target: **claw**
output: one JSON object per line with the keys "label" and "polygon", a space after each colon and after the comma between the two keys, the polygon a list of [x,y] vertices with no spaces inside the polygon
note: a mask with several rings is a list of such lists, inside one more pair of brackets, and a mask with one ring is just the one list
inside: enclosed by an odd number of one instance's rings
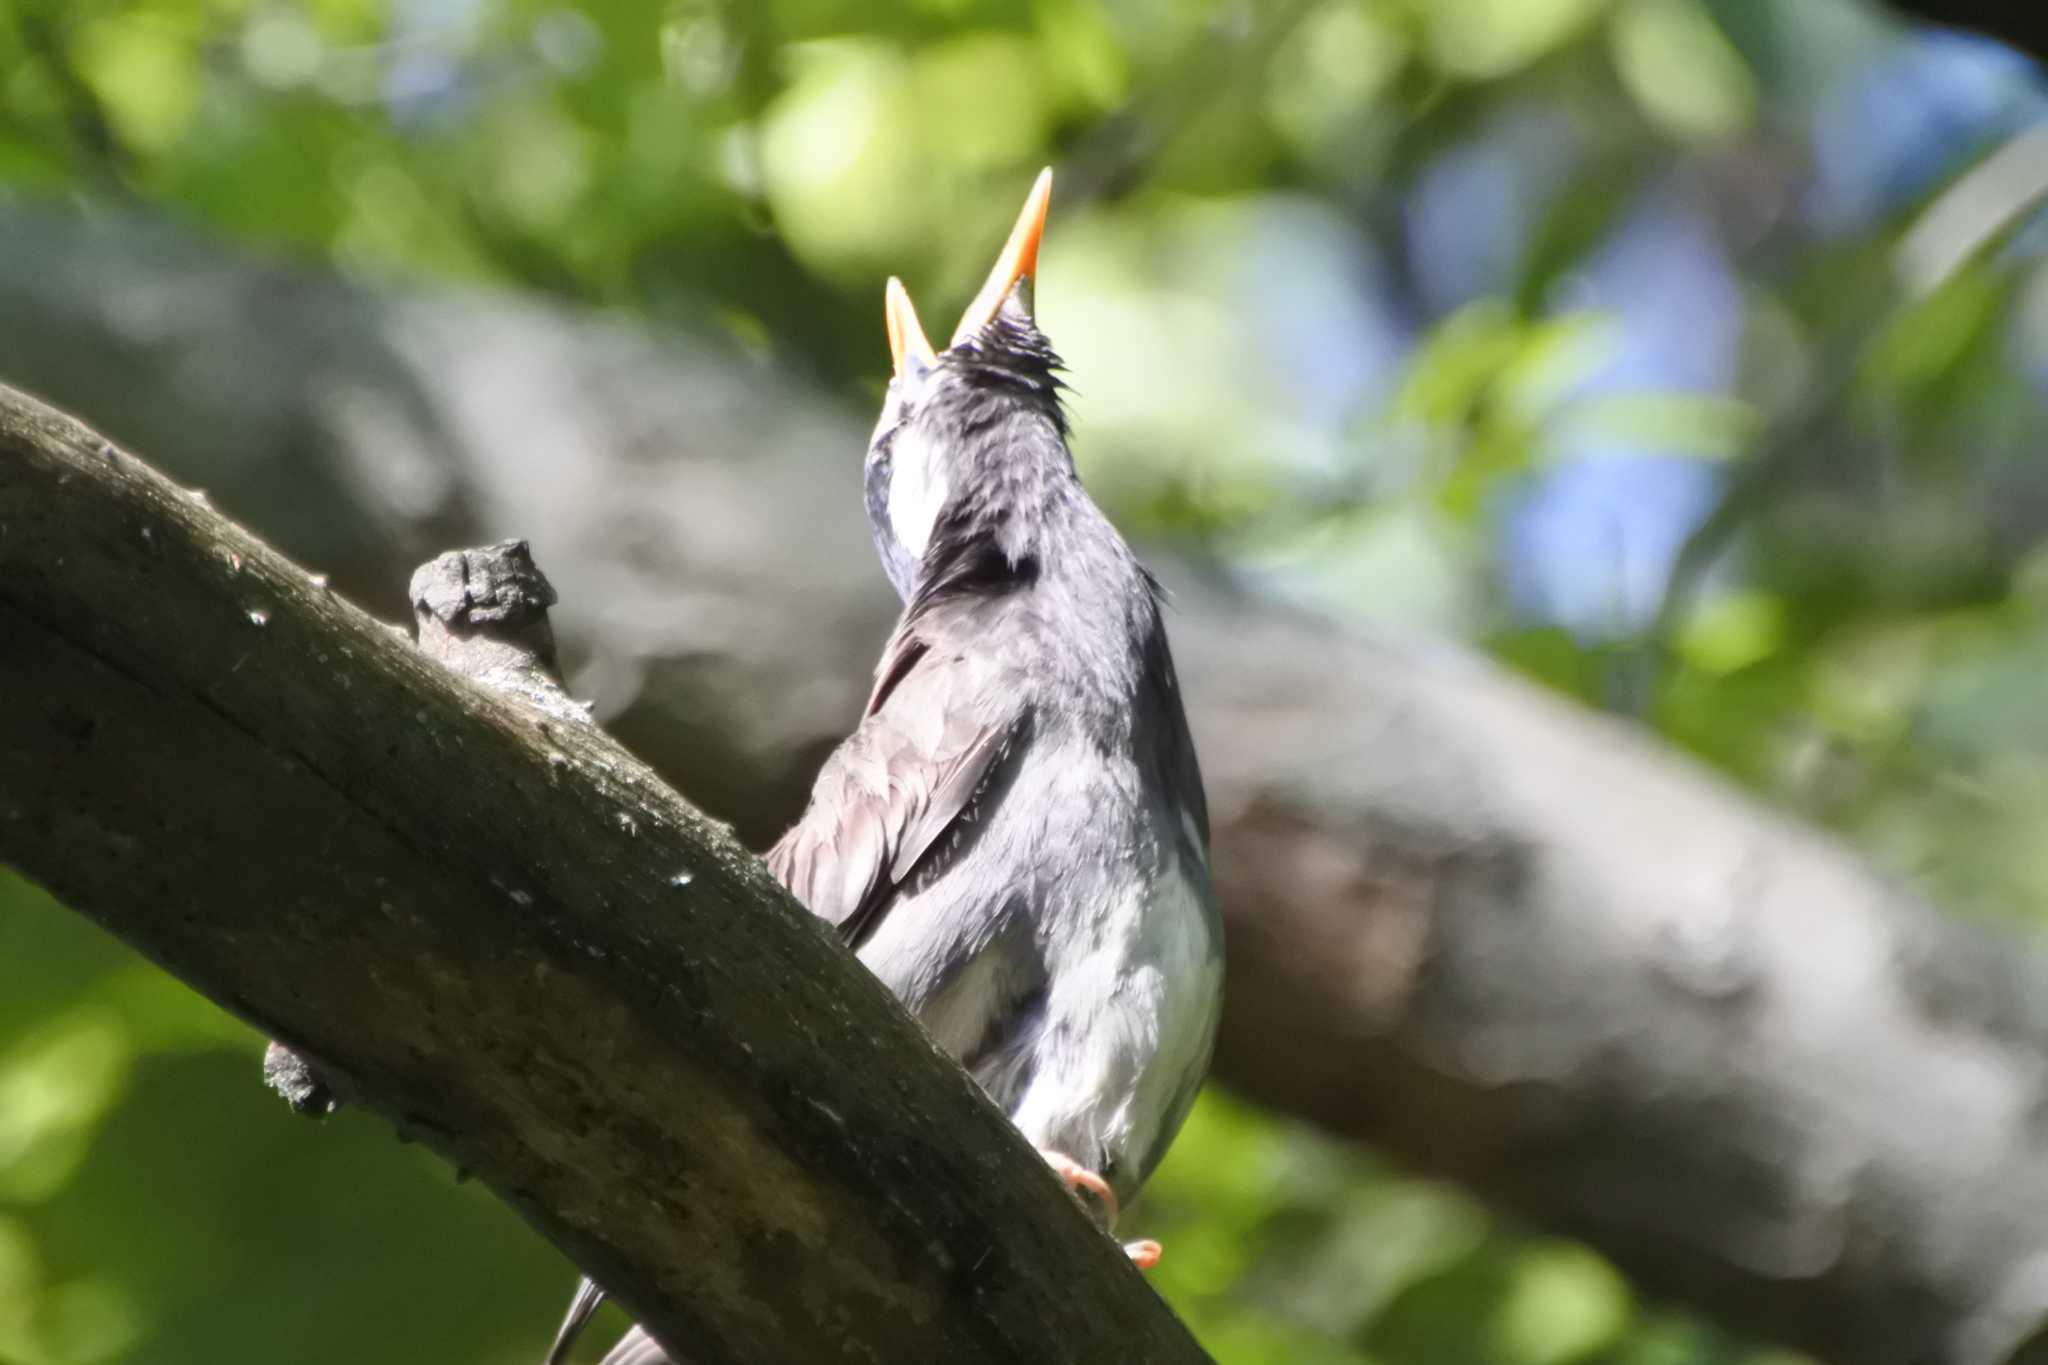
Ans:
{"label": "claw", "polygon": [[[1042,1150],[1041,1155],[1072,1191],[1086,1191],[1099,1205],[1104,1215],[1105,1228],[1113,1228],[1119,1214],[1119,1202],[1112,1188],[1099,1174],[1062,1153]],[[1139,1270],[1150,1270],[1159,1263],[1162,1253],[1161,1243],[1151,1239],[1142,1239],[1122,1244],[1122,1249]]]}
{"label": "claw", "polygon": [[1105,1224],[1113,1226],[1118,1216],[1119,1203],[1109,1184],[1098,1174],[1062,1153],[1047,1151],[1041,1153],[1053,1169],[1072,1190],[1084,1190],[1100,1203],[1105,1213]]}

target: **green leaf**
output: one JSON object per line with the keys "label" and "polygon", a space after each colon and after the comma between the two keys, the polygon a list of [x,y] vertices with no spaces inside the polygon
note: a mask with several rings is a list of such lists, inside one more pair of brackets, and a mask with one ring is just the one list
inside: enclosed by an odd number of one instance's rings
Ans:
{"label": "green leaf", "polygon": [[1449,74],[1476,79],[1498,78],[1534,62],[1562,44],[1605,7],[1606,0],[1422,0],[1428,53],[1437,66]]}
{"label": "green leaf", "polygon": [[1631,1311],[1628,1289],[1612,1266],[1596,1254],[1576,1244],[1555,1241],[1536,1244],[1518,1257],[1497,1314],[1494,1331],[1500,1365],[1563,1365],[1583,1359],[1613,1344],[1627,1326]]}
{"label": "green leaf", "polygon": [[1629,0],[1616,9],[1609,27],[1610,49],[1621,81],[1649,119],[1672,136],[1692,140],[1725,140],[1746,129],[1755,117],[1758,95],[1754,76],[1698,0]]}
{"label": "green leaf", "polygon": [[107,1009],[79,1006],[46,1021],[12,1043],[0,1057],[0,1201],[37,1202],[60,1190],[81,1162],[98,1124],[123,1091],[133,1051],[130,1035],[116,1014]]}

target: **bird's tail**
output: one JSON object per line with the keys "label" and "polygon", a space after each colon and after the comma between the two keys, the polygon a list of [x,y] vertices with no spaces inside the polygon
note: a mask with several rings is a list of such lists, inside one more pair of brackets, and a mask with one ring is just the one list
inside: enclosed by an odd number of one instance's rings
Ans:
{"label": "bird's tail", "polygon": [[606,1292],[587,1276],[581,1280],[543,1365],[563,1365],[574,1342],[603,1301]]}
{"label": "bird's tail", "polygon": [[[563,1365],[575,1341],[606,1297],[604,1290],[586,1276],[581,1280],[543,1365]],[[636,1325],[604,1357],[600,1365],[672,1365],[670,1358],[644,1330]]]}
{"label": "bird's tail", "polygon": [[621,1339],[603,1359],[602,1365],[672,1365],[671,1359],[655,1341],[636,1325]]}

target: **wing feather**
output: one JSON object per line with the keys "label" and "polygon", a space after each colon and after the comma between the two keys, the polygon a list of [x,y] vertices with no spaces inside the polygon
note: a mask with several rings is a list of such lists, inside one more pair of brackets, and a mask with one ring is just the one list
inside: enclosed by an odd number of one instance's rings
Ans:
{"label": "wing feather", "polygon": [[976,727],[959,755],[948,758],[918,819],[902,833],[889,872],[890,882],[901,885],[938,841],[965,813],[1007,745],[1008,730],[985,724]]}
{"label": "wing feather", "polygon": [[928,621],[899,629],[883,656],[865,717],[821,768],[806,813],[766,856],[773,874],[815,913],[856,944],[870,932],[899,887],[951,847],[946,837],[967,816],[1008,752],[1026,711],[1020,693],[973,651],[945,649],[943,632]]}

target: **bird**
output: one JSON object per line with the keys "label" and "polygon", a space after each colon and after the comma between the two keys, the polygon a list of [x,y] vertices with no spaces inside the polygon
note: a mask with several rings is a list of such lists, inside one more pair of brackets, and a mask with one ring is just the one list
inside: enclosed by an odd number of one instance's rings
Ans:
{"label": "bird", "polygon": [[[883,571],[903,602],[858,724],[819,770],[806,811],[766,856],[771,871],[814,915],[823,918],[990,1096],[1107,1230],[1153,1170],[1186,1117],[1206,1072],[1221,1005],[1222,935],[1210,877],[1207,801],[1166,634],[1164,592],[1081,484],[1068,443],[1061,363],[1036,321],[1033,293],[1053,174],[1040,174],[993,269],[942,352],[932,348],[901,280],[888,280],[884,311],[893,371],[863,465],[864,503]],[[585,1279],[546,1363],[556,1365],[604,1294]],[[662,1365],[669,1357],[636,1326],[603,1365]],[[1158,1261],[1158,1243],[1137,1240],[1124,1248],[1141,1268]]]}

